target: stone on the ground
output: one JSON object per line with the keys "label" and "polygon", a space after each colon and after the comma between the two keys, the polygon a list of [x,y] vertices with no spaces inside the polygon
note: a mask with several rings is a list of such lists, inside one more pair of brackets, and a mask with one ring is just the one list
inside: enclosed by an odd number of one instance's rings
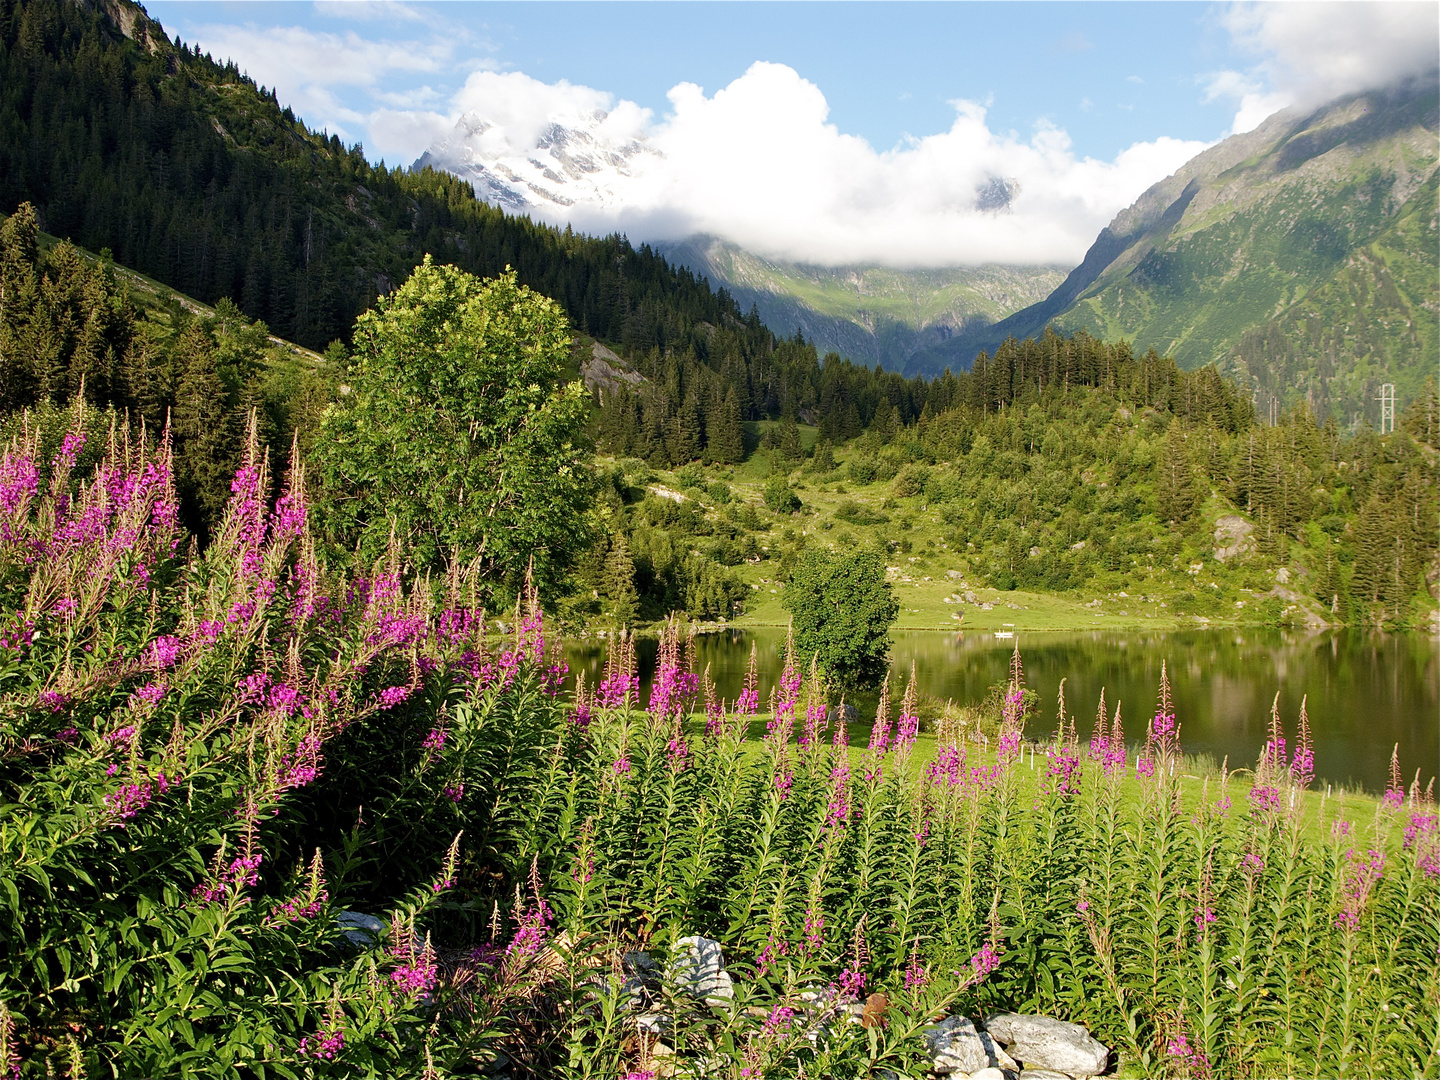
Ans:
{"label": "stone on the ground", "polygon": [[978,1029],[972,1020],[962,1016],[953,1016],[925,1029],[924,1034],[932,1059],[934,1071],[942,1075],[957,1073],[972,1075],[987,1068],[1014,1064],[1003,1053],[989,1034]]}
{"label": "stone on the ground", "polygon": [[1016,1075],[1013,1071],[991,1066],[984,1068],[970,1074],[970,1080],[1012,1080]]}
{"label": "stone on the ground", "polygon": [[342,930],[348,941],[363,948],[367,948],[383,942],[388,934],[388,926],[382,919],[361,912],[342,910],[336,914],[336,923]]}
{"label": "stone on the ground", "polygon": [[988,1019],[984,1025],[994,1039],[1005,1046],[1011,1056],[1028,1067],[1052,1070],[1074,1077],[1091,1077],[1104,1072],[1108,1060],[1109,1050],[1092,1037],[1083,1026],[1044,1016],[1006,1013]]}
{"label": "stone on the ground", "polygon": [[622,959],[622,967],[625,977],[621,992],[628,997],[631,1009],[637,1009],[641,1007],[648,994],[660,990],[661,974],[659,967],[648,952],[640,951],[624,952]]}
{"label": "stone on the ground", "polygon": [[1021,1080],[1073,1080],[1068,1074],[1054,1070],[1039,1068],[1027,1068],[1019,1074]]}
{"label": "stone on the ground", "polygon": [[719,942],[697,935],[693,935],[678,939],[670,962],[669,973],[677,988],[713,1007],[734,998],[733,982],[724,967],[722,949]]}

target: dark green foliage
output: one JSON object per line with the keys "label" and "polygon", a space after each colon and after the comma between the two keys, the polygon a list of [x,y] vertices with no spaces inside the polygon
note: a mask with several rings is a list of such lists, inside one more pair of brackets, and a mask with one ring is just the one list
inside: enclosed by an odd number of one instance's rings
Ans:
{"label": "dark green foliage", "polygon": [[827,679],[838,689],[858,689],[877,686],[888,669],[889,631],[900,611],[893,589],[886,579],[883,560],[874,551],[829,552],[811,546],[801,554],[784,589],[783,602],[792,617],[797,646],[802,656],[816,656]]}
{"label": "dark green foliage", "polygon": [[168,39],[161,26],[127,5],[125,34],[107,8],[51,0],[6,0],[0,7],[0,211],[32,201],[44,229],[93,250],[110,247],[117,261],[209,304],[229,296],[249,318],[264,321],[282,337],[316,349],[349,334],[355,317],[407,276],[427,251],[485,277],[514,266],[525,284],[560,302],[577,328],[637,352],[705,340],[706,325],[761,332],[758,319],[749,324],[726,294],[618,236],[594,240],[514,217],[476,201],[470,184],[430,170],[413,173],[366,162],[362,149],[308,128],[235,67]]}

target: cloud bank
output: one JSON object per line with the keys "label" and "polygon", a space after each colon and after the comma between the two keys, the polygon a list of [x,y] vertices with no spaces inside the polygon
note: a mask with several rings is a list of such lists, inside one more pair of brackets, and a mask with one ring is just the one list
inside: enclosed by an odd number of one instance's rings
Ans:
{"label": "cloud bank", "polygon": [[[783,64],[758,62],[732,83],[710,93],[691,82],[672,87],[663,117],[600,89],[495,69],[494,46],[448,21],[427,21],[426,9],[400,7],[409,23],[401,34],[383,39],[302,28],[215,24],[198,34],[209,50],[236,57],[257,81],[274,87],[312,123],[366,145],[372,157],[407,164],[438,143],[467,144],[472,163],[505,166],[519,192],[550,190],[559,198],[526,198],[534,216],[594,232],[623,231],[635,240],[677,239],[700,232],[720,236],[762,255],[820,264],[876,262],[902,266],[948,266],[990,262],[1076,264],[1101,228],[1134,199],[1209,144],[1166,137],[1136,143],[1108,161],[1077,155],[1066,131],[1042,121],[1025,133],[992,129],[984,104],[956,99],[950,128],[880,149],[837,128],[822,89]],[[1217,9],[1216,17],[1240,53],[1255,58],[1249,68],[1214,71],[1200,81],[1205,99],[1234,102],[1232,133],[1250,130],[1276,110],[1413,78],[1436,78],[1440,7],[1431,2],[1374,3],[1239,3]],[[552,147],[552,124],[580,133],[587,165],[565,173],[566,153]],[[389,7],[365,5],[344,11],[380,17]],[[1072,35],[1060,47],[1079,48],[1089,43]],[[369,106],[356,104],[355,87],[363,88]]]}
{"label": "cloud bank", "polygon": [[[607,170],[554,189],[575,202],[534,202],[536,216],[592,231],[622,230],[635,239],[677,239],[697,233],[715,234],[762,255],[820,264],[875,262],[904,266],[943,266],[985,263],[1077,263],[1101,227],[1139,194],[1204,148],[1205,143],[1167,138],[1135,144],[1110,162],[1077,157],[1064,130],[1041,124],[1028,137],[990,129],[983,105],[957,100],[951,128],[881,152],[829,122],[829,106],[820,88],[783,64],[756,62],[737,80],[712,94],[689,82],[669,91],[670,112],[658,121],[643,108],[591,88],[564,83],[546,84],[519,73],[475,73],[454,101],[462,116],[451,147],[466,141],[475,161],[519,174],[549,151],[550,123],[586,133]],[[434,112],[412,121],[434,132],[450,119]]]}
{"label": "cloud bank", "polygon": [[1440,7],[1434,3],[1391,0],[1384,2],[1331,2],[1235,3],[1224,10],[1220,20],[1239,47],[1258,58],[1248,71],[1223,70],[1207,77],[1207,98],[1231,97],[1239,103],[1232,132],[1250,131],[1276,110],[1290,105],[1313,106],[1349,93],[1440,76]]}

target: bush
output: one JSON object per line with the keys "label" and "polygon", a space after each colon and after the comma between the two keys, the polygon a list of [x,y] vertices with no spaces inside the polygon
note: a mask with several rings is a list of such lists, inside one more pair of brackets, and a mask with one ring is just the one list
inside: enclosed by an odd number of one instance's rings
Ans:
{"label": "bush", "polygon": [[768,509],[777,514],[793,514],[801,508],[801,501],[781,474],[771,475],[764,486],[764,501]]}
{"label": "bush", "polygon": [[889,631],[900,611],[892,587],[886,579],[883,561],[871,550],[833,553],[811,548],[800,557],[783,592],[782,601],[792,617],[797,643],[803,655],[816,657],[821,670],[837,689],[859,689],[878,685],[888,667]]}
{"label": "bush", "polygon": [[890,521],[890,517],[854,500],[846,500],[839,505],[834,512],[835,519],[855,526],[867,526],[885,524]]}

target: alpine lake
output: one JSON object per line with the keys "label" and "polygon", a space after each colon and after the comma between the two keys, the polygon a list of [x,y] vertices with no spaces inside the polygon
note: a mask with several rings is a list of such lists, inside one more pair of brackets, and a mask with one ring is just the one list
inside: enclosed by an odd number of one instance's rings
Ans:
{"label": "alpine lake", "polygon": [[[1407,786],[1419,767],[1424,783],[1440,764],[1440,640],[1428,633],[1304,632],[1251,628],[1165,632],[1019,632],[1003,638],[991,632],[892,631],[892,694],[900,695],[913,665],[920,693],[963,706],[981,702],[994,684],[1006,682],[1014,646],[1020,646],[1027,686],[1039,694],[1039,705],[1025,728],[1028,739],[1041,739],[1054,733],[1057,693],[1063,677],[1067,712],[1075,717],[1082,741],[1088,737],[1102,689],[1111,712],[1119,704],[1127,742],[1141,743],[1157,705],[1162,662],[1167,669],[1184,752],[1228,761],[1230,769],[1252,768],[1266,739],[1272,702],[1277,694],[1287,738],[1293,742],[1303,697],[1313,734],[1317,784],[1351,785],[1379,794],[1386,787],[1392,750],[1398,743],[1401,768]],[[783,667],[785,630],[774,628],[707,632],[696,636],[696,672],[708,669],[720,695],[731,702],[740,692],[752,647],[757,651],[762,709]],[[573,672],[584,669],[588,686],[596,685],[604,665],[608,641],[594,637],[567,641],[567,659]],[[655,638],[638,637],[642,705],[647,700],[658,648]],[[862,721],[851,730],[851,740],[863,742],[874,710],[874,693],[857,700]]]}

